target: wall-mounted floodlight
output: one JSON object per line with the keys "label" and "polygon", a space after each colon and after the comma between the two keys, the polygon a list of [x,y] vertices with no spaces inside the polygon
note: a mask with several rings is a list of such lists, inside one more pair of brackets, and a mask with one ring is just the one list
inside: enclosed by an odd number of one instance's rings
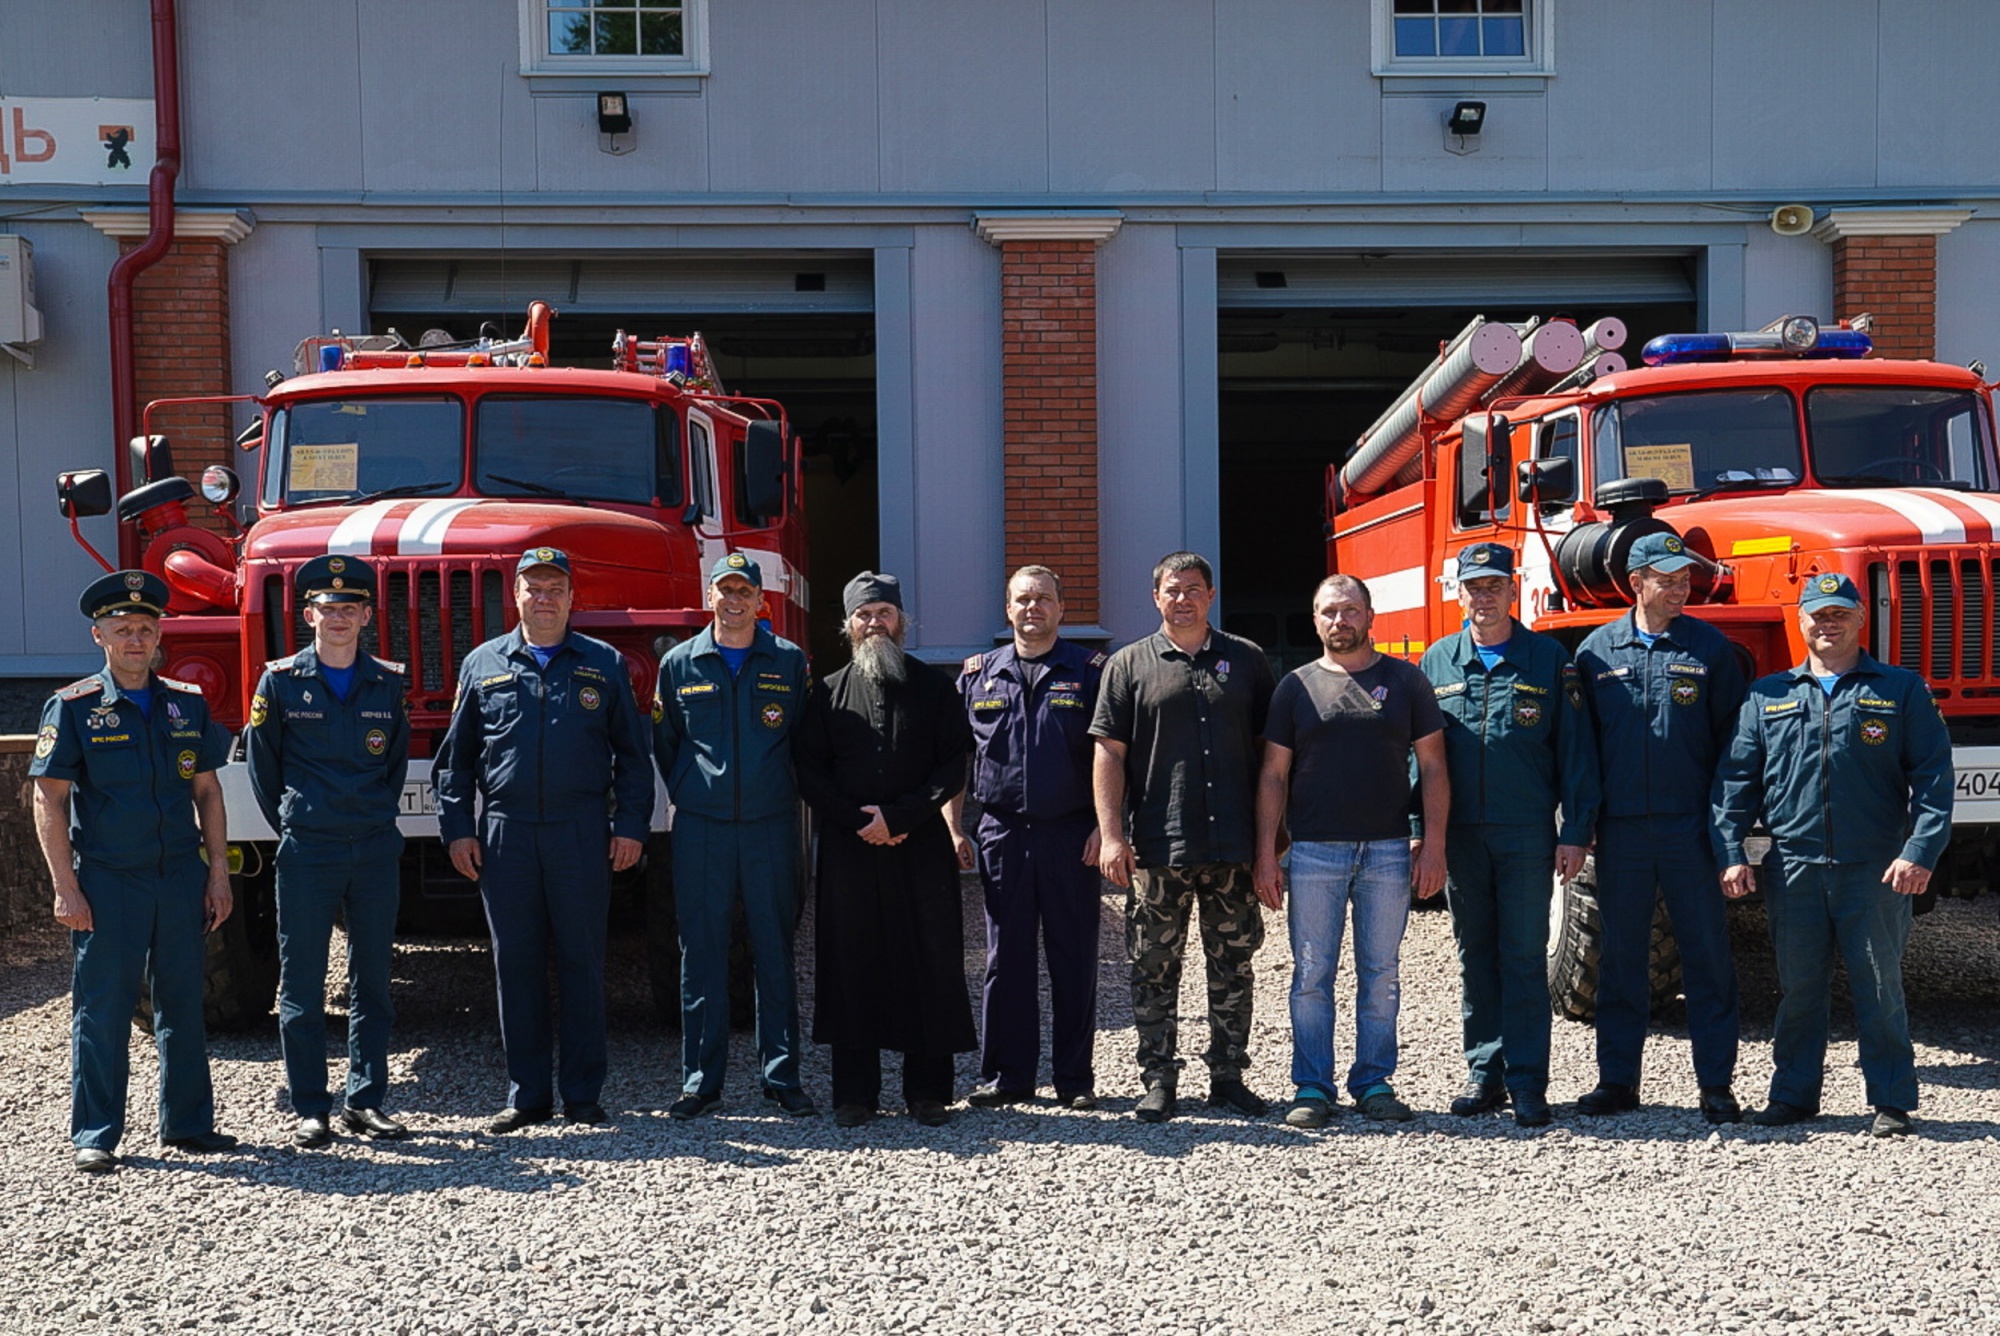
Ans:
{"label": "wall-mounted floodlight", "polygon": [[629,112],[626,96],[623,92],[599,92],[597,96],[597,117],[599,132],[609,135],[628,134],[632,128],[632,119]]}

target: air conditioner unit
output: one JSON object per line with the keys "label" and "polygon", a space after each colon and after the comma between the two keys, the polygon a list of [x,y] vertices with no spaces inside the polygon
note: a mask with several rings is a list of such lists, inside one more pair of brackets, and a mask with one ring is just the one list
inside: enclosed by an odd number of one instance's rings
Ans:
{"label": "air conditioner unit", "polygon": [[28,348],[42,339],[42,318],[36,302],[32,244],[25,236],[0,234],[0,346],[28,365],[33,366],[33,355]]}

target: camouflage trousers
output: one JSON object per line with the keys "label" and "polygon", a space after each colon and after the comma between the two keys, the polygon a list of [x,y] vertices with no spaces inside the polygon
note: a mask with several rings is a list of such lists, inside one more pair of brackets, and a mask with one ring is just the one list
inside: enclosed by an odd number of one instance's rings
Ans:
{"label": "camouflage trousers", "polygon": [[1197,910],[1206,961],[1210,1044],[1205,1060],[1213,1079],[1239,1078],[1246,1065],[1253,1004],[1252,957],[1264,941],[1264,924],[1248,864],[1216,862],[1188,866],[1136,869],[1127,900],[1127,946],[1132,962],[1131,988],[1138,1042],[1137,1055],[1144,1085],[1175,1085],[1182,1062],[1176,1057],[1180,985],[1191,912]]}

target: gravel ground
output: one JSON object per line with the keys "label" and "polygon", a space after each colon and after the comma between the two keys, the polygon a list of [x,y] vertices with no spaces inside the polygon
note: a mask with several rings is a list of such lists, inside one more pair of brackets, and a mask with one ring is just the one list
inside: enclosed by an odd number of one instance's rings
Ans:
{"label": "gravel ground", "polygon": [[[417,938],[398,949],[394,1109],[413,1123],[413,1140],[380,1148],[344,1138],[319,1153],[287,1149],[275,1028],[213,1042],[222,1127],[247,1139],[241,1153],[201,1161],[153,1145],[153,1057],[137,1037],[127,1165],[102,1180],[74,1174],[67,1149],[67,951],[53,934],[0,941],[0,1184],[9,1242],[0,1264],[0,1332],[761,1332],[1582,1332],[2000,1332],[1995,1088],[2000,1088],[2000,925],[1993,899],[1950,903],[1917,925],[1907,964],[1924,1099],[1917,1138],[1870,1141],[1850,1020],[1838,1019],[1825,1116],[1808,1129],[1707,1128],[1695,1113],[1685,1036],[1671,1015],[1656,1028],[1644,1111],[1604,1122],[1578,1118],[1570,1102],[1593,1082],[1589,1029],[1557,1022],[1554,1128],[1525,1134],[1505,1116],[1465,1121],[1442,1112],[1461,1082],[1453,956],[1445,914],[1416,914],[1405,950],[1402,1093],[1421,1111],[1415,1123],[1387,1129],[1347,1113],[1321,1134],[1207,1112],[1198,1062],[1183,1083],[1185,1116],[1157,1128],[1130,1119],[1137,1093],[1115,899],[1106,898],[1098,1112],[965,1110],[944,1130],[892,1116],[855,1133],[766,1113],[741,1036],[724,1107],[696,1124],[670,1123],[677,1038],[647,1022],[643,956],[628,943],[614,949],[612,1078],[605,1094],[616,1124],[491,1137],[479,1130],[505,1096],[484,943]],[[1289,1094],[1284,924],[1274,915],[1260,971],[1251,1085],[1276,1099]],[[1759,1104],[1767,1078],[1773,976],[1755,908],[1735,917],[1747,1016],[1739,1092]],[[810,1050],[807,1083],[824,1100],[824,1052]],[[1200,1014],[1192,976],[1184,1010]]]}

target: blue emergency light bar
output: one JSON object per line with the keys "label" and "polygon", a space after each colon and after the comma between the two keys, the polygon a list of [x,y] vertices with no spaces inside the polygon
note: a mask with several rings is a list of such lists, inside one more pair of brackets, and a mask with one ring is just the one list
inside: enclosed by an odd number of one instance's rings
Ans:
{"label": "blue emergency light bar", "polygon": [[1864,357],[1872,350],[1872,341],[1866,332],[1855,329],[1821,329],[1811,317],[1795,316],[1786,318],[1761,331],[1725,333],[1693,333],[1660,335],[1647,343],[1641,354],[1647,366],[1729,361],[1739,358],[1794,357],[1825,357],[1849,359]]}

